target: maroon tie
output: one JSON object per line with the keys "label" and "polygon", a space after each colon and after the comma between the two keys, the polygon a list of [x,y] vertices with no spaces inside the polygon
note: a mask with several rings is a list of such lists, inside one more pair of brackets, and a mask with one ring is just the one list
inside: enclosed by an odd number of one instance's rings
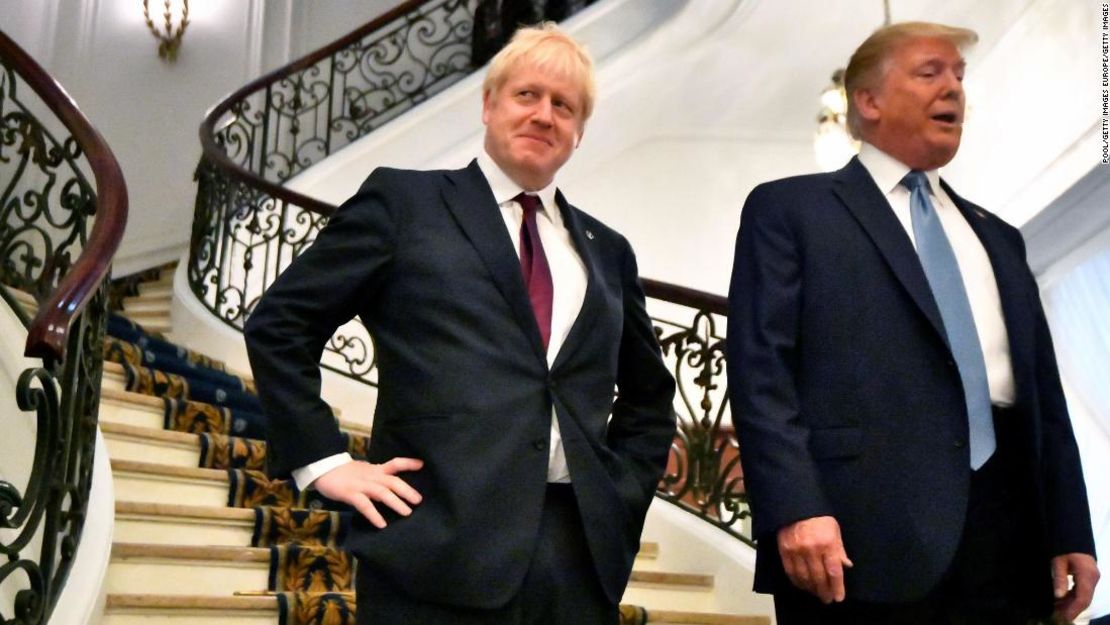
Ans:
{"label": "maroon tie", "polygon": [[536,219],[537,211],[543,207],[537,196],[522,193],[513,198],[523,207],[523,219],[521,227],[519,248],[521,269],[530,300],[539,328],[544,349],[548,347],[550,337],[553,295],[553,284],[549,266],[539,234]]}

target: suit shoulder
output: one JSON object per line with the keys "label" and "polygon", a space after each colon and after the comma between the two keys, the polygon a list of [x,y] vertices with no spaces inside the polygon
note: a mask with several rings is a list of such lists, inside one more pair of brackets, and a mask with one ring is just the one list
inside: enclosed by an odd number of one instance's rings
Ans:
{"label": "suit shoulder", "polygon": [[758,184],[748,194],[743,207],[742,216],[747,215],[746,219],[765,218],[771,214],[776,214],[780,216],[817,209],[828,199],[833,189],[834,179],[833,173],[820,173],[787,177]]}

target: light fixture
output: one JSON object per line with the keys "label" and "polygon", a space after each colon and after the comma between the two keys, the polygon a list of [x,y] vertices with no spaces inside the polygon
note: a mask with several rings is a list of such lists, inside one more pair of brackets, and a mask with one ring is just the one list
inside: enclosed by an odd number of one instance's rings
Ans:
{"label": "light fixture", "polygon": [[158,42],[158,56],[164,60],[171,62],[175,60],[186,29],[189,23],[189,0],[180,0],[181,10],[177,29],[173,27],[174,15],[172,10],[173,0],[163,0],[164,10],[163,14],[164,24],[163,29],[156,26],[150,15],[149,0],[143,0],[143,13],[147,27]]}
{"label": "light fixture", "polygon": [[826,172],[841,168],[859,150],[860,142],[852,138],[847,128],[847,100],[844,84],[844,69],[838,69],[832,75],[831,82],[822,92],[820,98],[821,108],[817,118],[819,125],[814,137],[814,150],[818,166]]}
{"label": "light fixture", "polygon": [[[841,68],[832,73],[831,82],[820,94],[820,107],[817,119],[819,125],[814,137],[814,152],[819,167],[825,171],[832,171],[840,168],[859,151],[861,143],[852,137],[847,127],[847,96],[844,84],[845,69]],[[883,0],[884,18],[883,27],[891,24],[889,0]]]}

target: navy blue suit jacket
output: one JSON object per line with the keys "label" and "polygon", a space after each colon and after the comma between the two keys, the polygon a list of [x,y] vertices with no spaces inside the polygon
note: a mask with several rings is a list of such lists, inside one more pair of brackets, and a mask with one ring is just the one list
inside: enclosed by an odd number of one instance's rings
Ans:
{"label": "navy blue suit jacket", "polygon": [[388,527],[378,531],[357,514],[347,546],[378,574],[389,577],[412,597],[454,605],[493,608],[506,603],[519,589],[533,553],[544,501],[553,405],[589,547],[603,587],[615,603],[622,596],[638,547],[642,525],[674,437],[673,380],[663,363],[638,279],[634,254],[624,237],[557,197],[557,203],[588,277],[582,309],[550,368],[512,244],[490,187],[475,162],[467,168],[454,171],[376,170],[338,211],[314,242],[270,287],[248,321],[246,335],[253,372],[268,419],[268,471],[276,477],[345,449],[329,408],[319,399],[319,357],[335,328],[358,314],[374,339],[379,389],[369,453],[373,463],[404,455],[424,460],[423,470],[401,476],[424,496],[409,518],[387,513]]}
{"label": "navy blue suit jacket", "polygon": [[[760,185],[751,192],[743,208],[729,297],[728,360],[732,409],[759,547],[756,590],[773,592],[787,582],[775,543],[777,529],[804,518],[831,514],[840,523],[847,553],[856,565],[846,573],[847,595],[866,601],[909,601],[922,597],[937,584],[951,562],[962,534],[969,491],[968,425],[960,378],[945,337],[941,317],[912,243],[883,194],[857,158],[837,172],[784,179]],[[1016,383],[1015,417],[1029,508],[1039,532],[1029,540],[1030,556],[1045,559],[1064,552],[1094,553],[1086,490],[1036,282],[1028,268],[1021,233],[993,215],[944,187],[985,247],[998,283]]]}

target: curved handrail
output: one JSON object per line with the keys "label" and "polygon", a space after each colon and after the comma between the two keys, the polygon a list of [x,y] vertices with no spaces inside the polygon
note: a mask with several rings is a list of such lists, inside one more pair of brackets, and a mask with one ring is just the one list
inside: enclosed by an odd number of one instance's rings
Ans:
{"label": "curved handrail", "polygon": [[25,355],[31,357],[61,359],[65,351],[70,326],[102,283],[121,240],[126,222],[128,204],[127,193],[121,168],[104,139],[79,109],[63,87],[4,33],[0,30],[0,54],[7,56],[21,77],[66,127],[83,150],[95,177],[98,201],[95,223],[81,254],[36,315],[29,327]]}

